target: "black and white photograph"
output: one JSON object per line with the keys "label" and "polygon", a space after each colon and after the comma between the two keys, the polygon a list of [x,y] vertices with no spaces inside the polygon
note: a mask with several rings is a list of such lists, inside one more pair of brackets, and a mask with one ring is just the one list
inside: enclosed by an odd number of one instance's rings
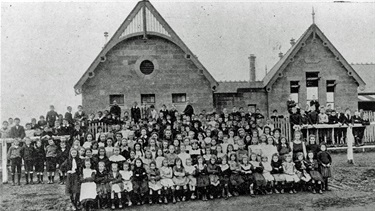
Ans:
{"label": "black and white photograph", "polygon": [[178,211],[207,210],[322,211],[375,211],[375,1],[287,1],[173,0],[73,1],[9,1],[1,1],[0,148],[0,211],[131,210]]}

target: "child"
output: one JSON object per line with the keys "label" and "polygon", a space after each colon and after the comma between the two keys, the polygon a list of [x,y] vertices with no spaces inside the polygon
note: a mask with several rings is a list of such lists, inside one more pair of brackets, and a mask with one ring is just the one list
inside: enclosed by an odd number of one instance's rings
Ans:
{"label": "child", "polygon": [[250,163],[253,167],[254,188],[257,191],[254,191],[260,194],[265,194],[265,188],[267,184],[267,182],[263,175],[263,171],[264,169],[262,165],[261,164],[261,157],[258,161],[258,157],[260,157],[253,153],[250,157]]}
{"label": "child", "polygon": [[143,162],[143,167],[145,168],[146,172],[148,172],[150,167],[149,166],[150,164],[153,160],[152,154],[150,150],[146,150],[144,154],[144,156],[145,157],[141,158]]}
{"label": "child", "polygon": [[261,164],[263,167],[263,172],[262,174],[265,179],[267,183],[267,186],[271,188],[266,188],[269,190],[266,190],[268,194],[271,194],[274,189],[274,182],[275,180],[273,176],[271,175],[272,167],[270,163],[269,161],[268,163],[268,157],[266,156],[262,156],[262,160]]}
{"label": "child", "polygon": [[165,159],[166,158],[168,162],[168,166],[171,167],[173,167],[175,163],[176,158],[178,158],[177,154],[175,152],[175,146],[173,145],[169,145],[169,153],[165,155]]}
{"label": "child", "polygon": [[277,149],[280,156],[280,159],[285,157],[284,156],[284,155],[289,154],[291,151],[290,145],[285,137],[281,137],[280,140],[278,147],[278,149]]}
{"label": "child", "polygon": [[160,168],[161,184],[163,186],[164,192],[164,203],[167,204],[170,193],[171,191],[172,193],[173,203],[176,203],[176,201],[174,193],[174,183],[172,179],[173,176],[173,172],[172,167],[169,167],[169,163],[167,159],[168,158],[165,158],[162,163],[162,167]]}
{"label": "child", "polygon": [[31,139],[27,137],[23,140],[25,140],[25,145],[23,148],[23,153],[24,165],[25,171],[26,185],[29,184],[29,175],[30,177],[30,184],[33,184],[33,173],[34,163],[35,149],[31,144]]}
{"label": "child", "polygon": [[79,199],[80,187],[79,178],[81,170],[81,161],[78,156],[78,152],[76,149],[72,148],[70,151],[70,155],[68,159],[62,164],[61,168],[62,170],[67,172],[66,189],[66,194],[70,196],[71,201],[73,210],[76,210],[79,203]]}
{"label": "child", "polygon": [[157,169],[160,169],[162,167],[162,163],[165,158],[163,155],[163,150],[159,148],[157,151],[156,159],[155,160]]}
{"label": "child", "polygon": [[102,161],[101,160],[98,164],[98,169],[97,173],[95,177],[96,187],[97,187],[96,191],[99,199],[99,208],[107,209],[107,195],[110,191],[110,187],[108,183],[108,173],[106,170],[105,163]]}
{"label": "child", "polygon": [[22,159],[21,154],[22,156],[22,149],[19,145],[19,139],[15,139],[12,146],[9,148],[7,156],[8,160],[10,160],[11,166],[12,181],[12,185],[15,186],[15,175],[17,170],[18,179],[17,177],[18,181],[17,184],[20,185],[21,173],[21,169]]}
{"label": "child", "polygon": [[203,154],[203,157],[205,161],[205,163],[209,163],[209,162],[211,158],[211,148],[210,147],[206,147]]}
{"label": "child", "polygon": [[65,181],[66,176],[66,172],[61,170],[61,164],[67,160],[69,156],[69,149],[67,149],[65,138],[62,138],[60,144],[60,150],[58,151],[57,162],[60,167],[59,170],[59,180],[60,178],[59,184],[63,185]]}
{"label": "child", "polygon": [[112,138],[108,138],[106,142],[107,144],[107,146],[105,148],[106,154],[108,158],[112,156],[113,155],[113,151],[114,147],[113,146],[113,142]]}
{"label": "child", "polygon": [[192,165],[192,160],[191,158],[187,158],[186,161],[185,169],[186,175],[188,179],[189,189],[191,196],[190,198],[193,200],[196,198],[195,193],[197,182],[196,178],[195,177],[196,171],[196,167]]}
{"label": "child", "polygon": [[254,195],[253,186],[254,186],[253,181],[253,174],[252,176],[253,171],[253,167],[249,162],[249,158],[246,156],[242,158],[241,171],[242,177],[246,185],[245,186],[249,188],[250,195],[252,196]]}
{"label": "child", "polygon": [[160,181],[161,179],[160,175],[160,171],[156,168],[156,162],[154,161],[153,160],[150,164],[148,174],[148,178],[149,182],[148,183],[150,199],[149,200],[149,204],[155,203],[155,201],[158,201],[161,205],[162,201],[161,196],[161,192],[162,186]]}
{"label": "child", "polygon": [[315,159],[314,158],[314,154],[312,151],[308,152],[308,158],[306,164],[307,171],[311,176],[313,188],[312,186],[312,192],[314,193],[318,192],[318,193],[322,194],[322,189],[321,187],[324,182],[324,180],[322,176],[318,171],[319,167],[318,161]]}
{"label": "child", "polygon": [[209,186],[210,182],[207,170],[207,166],[208,165],[204,164],[204,159],[202,156],[198,156],[197,159],[197,163],[196,167],[197,171],[197,189],[198,193],[201,197],[203,201],[207,201],[207,187]]}
{"label": "child", "polygon": [[180,200],[185,201],[186,199],[187,184],[188,182],[183,164],[182,165],[182,161],[180,158],[176,158],[174,167],[173,168],[173,179],[172,179],[174,183],[176,188],[175,192],[177,201],[179,202]]}
{"label": "child", "polygon": [[46,148],[46,167],[48,178],[48,184],[53,184],[54,182],[54,177],[56,169],[57,159],[57,151],[58,149],[52,137],[48,139],[48,144],[49,144]]}
{"label": "child", "polygon": [[294,161],[295,165],[295,167],[297,170],[297,175],[303,184],[300,184],[303,186],[298,188],[303,189],[304,189],[307,183],[311,180],[311,176],[307,173],[306,168],[306,162],[303,158],[303,153],[299,152],[298,154],[297,152],[297,159],[298,160]]}
{"label": "child", "polygon": [[212,155],[207,166],[207,171],[209,175],[210,182],[210,186],[209,190],[210,194],[209,193],[210,199],[217,198],[221,196],[220,191],[220,180],[219,176],[220,172],[220,168],[217,164],[217,159],[215,155]]}
{"label": "child", "polygon": [[297,193],[294,186],[296,182],[297,184],[300,180],[296,173],[297,171],[295,167],[295,165],[292,161],[292,155],[290,154],[288,154],[285,156],[285,160],[282,165],[283,165],[283,169],[286,182],[286,184],[289,188],[289,192],[290,194]]}
{"label": "child", "polygon": [[118,163],[112,163],[111,166],[112,171],[109,174],[108,180],[110,181],[109,183],[111,187],[111,209],[115,209],[115,193],[118,197],[119,205],[120,210],[123,207],[121,197],[121,193],[123,190],[123,186],[122,177],[120,173],[119,174]]}
{"label": "child", "polygon": [[328,186],[328,178],[331,177],[331,172],[330,168],[332,161],[330,154],[326,151],[326,146],[325,144],[321,144],[320,149],[322,150],[318,153],[317,158],[317,159],[319,163],[319,170],[324,180],[324,190],[329,191]]}
{"label": "child", "polygon": [[98,151],[98,155],[94,156],[93,161],[94,159],[94,163],[104,162],[103,163],[105,164],[105,168],[107,171],[107,173],[110,168],[110,163],[108,157],[106,156],[106,152],[104,147],[99,147]]}
{"label": "child", "polygon": [[221,175],[220,173],[220,181],[222,188],[222,194],[223,198],[227,199],[232,196],[229,190],[230,179],[231,171],[227,161],[228,159],[226,155],[222,158],[220,166]]}
{"label": "child", "polygon": [[110,158],[109,156],[109,161],[112,163],[116,163],[119,165],[117,166],[122,166],[125,161],[125,158],[121,155],[120,154],[120,148],[117,146],[113,148],[113,154]]}
{"label": "child", "polygon": [[89,133],[89,134],[86,135],[86,141],[84,143],[82,147],[86,148],[84,149],[91,148],[93,139],[93,135]]}
{"label": "child", "polygon": [[244,182],[240,174],[241,170],[241,168],[238,162],[237,161],[237,157],[235,153],[233,153],[229,155],[230,160],[228,162],[231,173],[230,178],[231,190],[233,193],[233,195],[237,196],[239,195],[238,191],[240,187]]}
{"label": "child", "polygon": [[132,178],[133,176],[133,171],[131,171],[131,168],[130,163],[126,162],[124,162],[123,165],[123,170],[119,171],[120,175],[121,174],[123,181],[123,189],[125,193],[127,201],[128,201],[128,206],[131,206],[132,204],[132,202],[130,198],[131,193],[133,190]]}
{"label": "child", "polygon": [[37,183],[39,184],[43,184],[44,165],[45,159],[45,151],[43,145],[42,147],[42,142],[39,138],[36,142],[35,151],[35,170],[37,177]]}
{"label": "child", "polygon": [[192,159],[192,161],[193,165],[197,164],[197,160],[198,156],[201,156],[201,148],[200,150],[198,144],[196,140],[193,140],[192,143],[192,149],[189,153]]}
{"label": "child", "polygon": [[133,172],[133,188],[136,199],[138,205],[143,204],[144,204],[145,197],[145,193],[146,195],[148,191],[148,187],[147,174],[145,168],[143,167],[143,163],[141,159],[136,157]]}
{"label": "child", "polygon": [[86,159],[84,162],[85,167],[82,171],[81,180],[80,197],[80,201],[83,206],[84,206],[86,210],[90,210],[93,207],[94,203],[95,198],[96,200],[97,193],[96,189],[97,187],[95,181],[94,183],[95,179],[96,170],[91,169],[91,163],[90,159]]}
{"label": "child", "polygon": [[315,159],[316,159],[317,155],[320,150],[320,146],[317,144],[316,143],[316,139],[315,135],[311,134],[309,137],[309,143],[306,147],[307,152],[308,151],[312,151]]}
{"label": "child", "polygon": [[180,147],[180,153],[178,155],[178,159],[179,157],[182,161],[183,166],[187,165],[186,164],[186,159],[190,158],[190,154],[187,153],[186,146],[182,144]]}
{"label": "child", "polygon": [[243,140],[241,139],[242,140],[238,140],[238,145],[237,158],[242,161],[242,158],[246,156],[247,158],[248,152],[245,148],[245,145]]}
{"label": "child", "polygon": [[275,193],[284,193],[284,189],[285,177],[283,173],[283,168],[282,161],[277,153],[272,156],[271,166],[272,168],[271,173],[275,180],[275,190],[274,188]]}
{"label": "child", "polygon": [[216,149],[217,150],[217,154],[218,162],[220,163],[223,158],[226,154],[223,152],[222,147],[221,145],[218,145]]}

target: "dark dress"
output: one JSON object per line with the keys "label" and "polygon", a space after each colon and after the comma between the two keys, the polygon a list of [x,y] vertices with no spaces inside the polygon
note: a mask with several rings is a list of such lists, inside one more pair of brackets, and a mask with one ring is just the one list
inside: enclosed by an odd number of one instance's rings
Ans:
{"label": "dark dress", "polygon": [[203,163],[203,167],[202,169],[202,165],[200,169],[198,163],[196,168],[197,170],[197,187],[205,187],[209,186],[210,182],[210,181],[207,170],[207,166],[204,164]]}
{"label": "dark dress", "polygon": [[139,194],[146,194],[148,190],[148,176],[146,171],[145,168],[141,167],[136,167],[135,165],[133,172],[133,179],[132,184],[133,182],[133,187],[134,193]]}
{"label": "dark dress", "polygon": [[319,168],[318,161],[314,159],[312,160],[307,160],[306,163],[307,172],[308,172],[313,180],[317,181],[321,181],[323,183],[324,181],[322,176],[319,172],[318,170]]}
{"label": "dark dress", "polygon": [[240,174],[240,167],[238,163],[234,161],[229,161],[229,164],[228,162],[231,171],[230,180],[230,184],[234,186],[238,186],[244,183],[244,181],[241,175]]}
{"label": "dark dress", "polygon": [[97,174],[95,176],[95,182],[97,186],[97,192],[99,196],[104,196],[110,192],[111,190],[111,189],[108,182],[108,175],[107,171],[104,170],[103,172],[97,171]]}
{"label": "dark dress", "polygon": [[67,174],[66,185],[66,189],[65,191],[67,195],[76,194],[80,193],[80,176],[82,172],[82,165],[81,160],[77,157],[75,158],[69,158],[62,164],[61,169],[62,171],[66,172],[72,170],[72,165],[73,159],[75,159],[77,167],[74,173],[69,173]]}
{"label": "dark dress", "polygon": [[230,174],[231,176],[231,171],[228,164],[227,163],[224,167],[224,165],[220,165],[220,171],[221,169],[220,177],[220,181],[222,185],[227,185],[229,184]]}
{"label": "dark dress", "polygon": [[302,152],[303,154],[303,144],[302,142],[298,144],[297,144],[293,142],[293,160],[297,160],[297,153]]}
{"label": "dark dress", "polygon": [[[317,158],[317,159],[319,163],[319,170],[322,176],[325,178],[331,177],[331,171],[329,166],[326,166],[327,164],[331,164],[332,162],[332,161],[331,157],[327,151],[322,151],[318,153]],[[323,166],[324,164],[325,166]]]}
{"label": "dark dress", "polygon": [[315,144],[310,144],[306,146],[306,150],[307,152],[312,151],[314,155],[314,159],[318,158],[317,157],[317,155],[320,150],[320,149],[319,145]]}
{"label": "dark dress", "polygon": [[35,172],[44,172],[45,153],[45,151],[43,147],[43,146],[39,147],[36,147],[35,150],[35,157],[34,161],[35,165]]}

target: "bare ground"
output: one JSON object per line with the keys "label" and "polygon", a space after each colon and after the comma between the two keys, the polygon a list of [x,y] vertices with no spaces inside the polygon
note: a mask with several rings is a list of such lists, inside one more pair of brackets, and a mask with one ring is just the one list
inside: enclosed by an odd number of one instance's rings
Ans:
{"label": "bare ground", "polygon": [[[148,210],[153,209],[154,211],[161,210],[213,210],[217,211],[232,210],[267,210],[271,211],[275,210],[298,211],[336,210],[349,211],[375,210],[375,152],[367,152],[363,153],[355,153],[355,159],[356,163],[354,166],[346,163],[346,154],[333,154],[333,165],[332,169],[333,177],[330,181],[332,191],[325,192],[324,194],[301,193],[293,194],[277,194],[262,196],[257,196],[253,198],[246,196],[235,197],[228,200],[218,199],[206,202],[201,201],[187,202],[181,202],[176,204],[162,205],[152,205],[134,206],[125,210]],[[1,184],[0,189],[1,195],[0,210],[9,210],[13,211],[20,210],[67,210],[69,207],[69,199],[64,193],[64,186],[56,184],[52,185],[45,184],[41,185],[16,186],[14,187],[7,184]]]}

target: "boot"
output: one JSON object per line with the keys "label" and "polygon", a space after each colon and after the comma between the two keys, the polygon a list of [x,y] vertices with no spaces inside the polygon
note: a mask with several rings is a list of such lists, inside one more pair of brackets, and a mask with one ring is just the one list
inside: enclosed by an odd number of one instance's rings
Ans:
{"label": "boot", "polygon": [[115,206],[114,199],[111,199],[111,209],[114,210],[115,208]]}
{"label": "boot", "polygon": [[322,194],[323,193],[322,188],[322,184],[317,184],[318,188],[319,195],[320,194]]}
{"label": "boot", "polygon": [[35,183],[40,184],[40,176],[41,175],[37,174],[37,182]]}
{"label": "boot", "polygon": [[20,183],[21,177],[21,173],[18,173],[18,178],[17,179],[18,183],[17,181],[18,186],[22,185]]}
{"label": "boot", "polygon": [[44,176],[43,172],[40,176],[41,180],[41,182],[39,183],[44,184],[43,178]]}
{"label": "boot", "polygon": [[28,185],[29,184],[29,180],[28,173],[25,173],[25,178],[26,182],[25,185]]}
{"label": "boot", "polygon": [[62,185],[63,183],[63,176],[61,174],[59,177],[59,183],[58,184]]}
{"label": "boot", "polygon": [[176,202],[176,191],[174,190],[172,190],[172,201],[174,205]]}
{"label": "boot", "polygon": [[250,188],[250,194],[253,198],[254,196],[254,187],[253,189],[254,185],[252,184],[251,183],[249,190]]}
{"label": "boot", "polygon": [[12,186],[15,186],[15,176],[16,175],[12,174]]}
{"label": "boot", "polygon": [[54,175],[51,175],[51,184],[54,184]]}
{"label": "boot", "polygon": [[34,184],[33,179],[33,173],[30,173],[30,184]]}
{"label": "boot", "polygon": [[122,209],[123,207],[122,203],[122,199],[121,198],[117,199],[119,200],[119,209]]}

